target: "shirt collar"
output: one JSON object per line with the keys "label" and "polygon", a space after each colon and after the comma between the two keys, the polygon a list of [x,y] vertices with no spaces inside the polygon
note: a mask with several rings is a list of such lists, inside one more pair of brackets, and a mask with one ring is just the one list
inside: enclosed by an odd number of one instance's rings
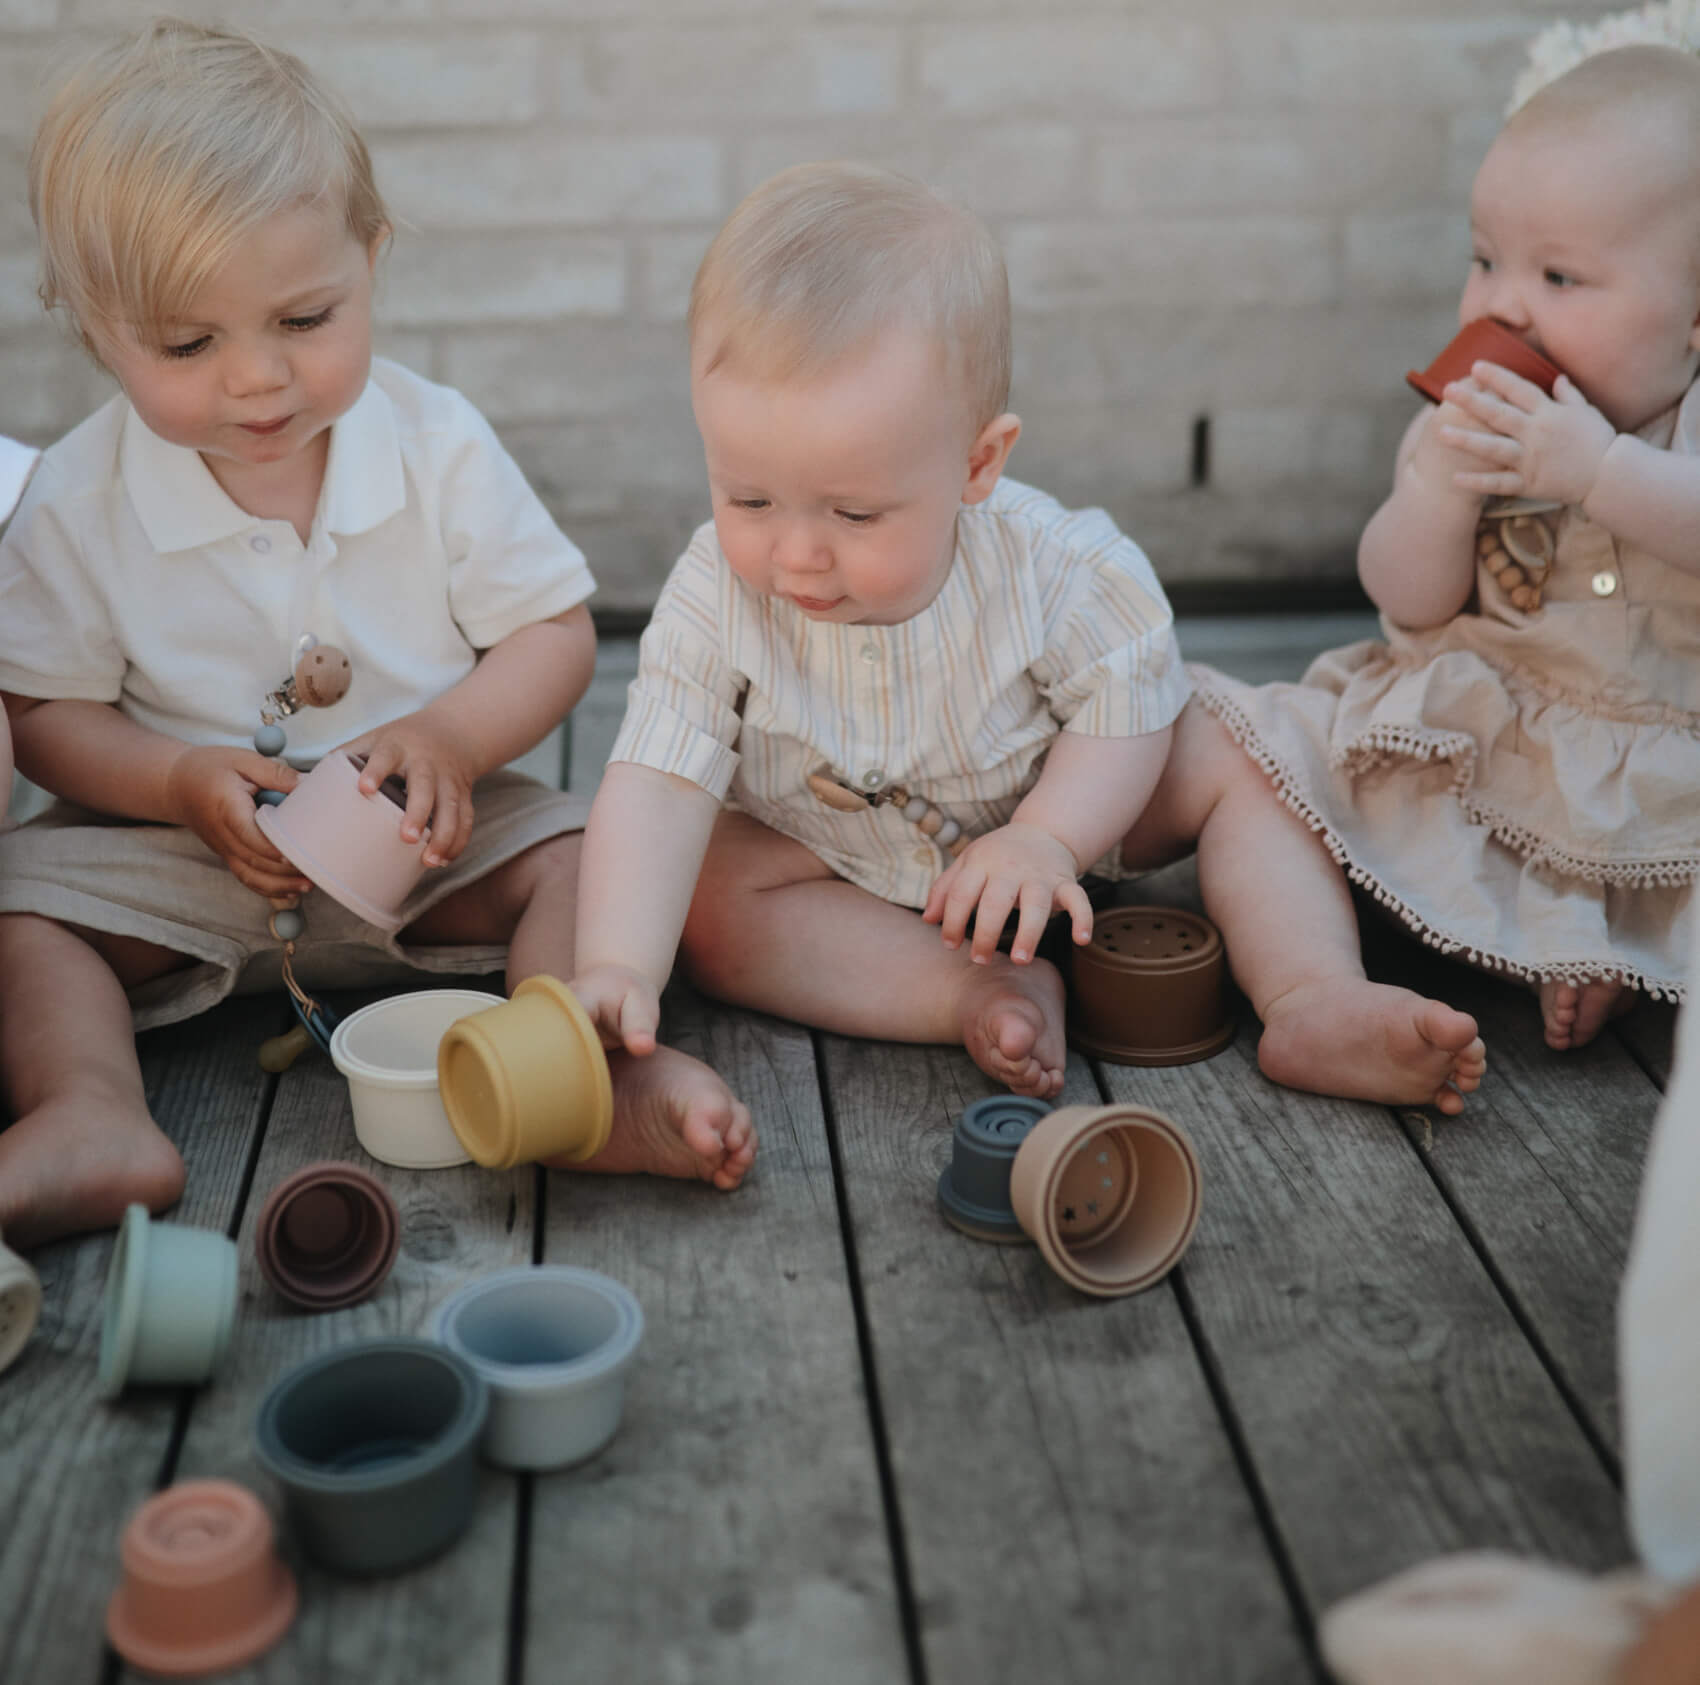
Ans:
{"label": "shirt collar", "polygon": [[[124,486],[150,544],[161,554],[198,548],[232,536],[257,524],[257,519],[234,504],[195,450],[168,443],[150,430],[132,407],[126,414],[120,446],[120,471]],[[388,396],[369,380],[359,399],[333,424],[318,514],[328,532],[346,534],[368,531],[405,507],[406,491],[394,408]]]}

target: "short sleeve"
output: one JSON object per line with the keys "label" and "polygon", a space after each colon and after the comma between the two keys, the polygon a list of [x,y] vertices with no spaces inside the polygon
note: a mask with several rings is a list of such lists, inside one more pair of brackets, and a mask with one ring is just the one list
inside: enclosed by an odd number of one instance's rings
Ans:
{"label": "short sleeve", "polygon": [[1045,629],[1045,652],[1032,671],[1053,713],[1068,730],[1091,736],[1141,736],[1163,729],[1178,716],[1190,692],[1174,631],[1172,611],[1146,555],[1101,509],[1086,509],[1035,529],[1033,558]]}
{"label": "short sleeve", "polygon": [[484,417],[458,395],[457,426],[436,471],[451,614],[473,648],[486,650],[521,627],[558,616],[588,599],[596,584],[582,552],[560,530]]}
{"label": "short sleeve", "polygon": [[35,475],[0,544],[0,689],[41,699],[74,699],[113,703],[120,698],[127,667],[105,596],[91,577],[74,521],[74,508],[52,498],[56,474],[45,462]]}
{"label": "short sleeve", "polygon": [[671,573],[640,641],[638,672],[629,689],[627,710],[608,760],[632,762],[688,779],[719,799],[726,797],[738,765],[739,707],[746,683],[727,658],[722,618],[719,555],[711,525],[700,530]]}

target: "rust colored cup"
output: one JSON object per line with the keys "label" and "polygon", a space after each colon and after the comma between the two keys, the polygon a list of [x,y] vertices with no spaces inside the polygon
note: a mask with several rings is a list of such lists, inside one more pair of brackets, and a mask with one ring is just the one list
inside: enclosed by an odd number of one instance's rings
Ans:
{"label": "rust colored cup", "polygon": [[1064,1107],[1041,1119],[1021,1143],[1011,1172],[1010,1197],[1015,1216],[1053,1270],[1078,1290],[1100,1297],[1122,1296],[1143,1290],[1161,1280],[1181,1257],[1192,1238],[1201,1209],[1201,1181],[1196,1155],[1186,1134],[1165,1115],[1136,1106]]}
{"label": "rust colored cup", "polygon": [[1441,403],[1446,384],[1468,376],[1476,361],[1492,362],[1532,382],[1550,397],[1561,369],[1491,317],[1479,317],[1465,325],[1425,371],[1408,370],[1406,382],[1431,402]]}
{"label": "rust colored cup", "polygon": [[1114,1063],[1148,1066],[1188,1063],[1215,1055],[1233,1039],[1234,1023],[1229,1011],[1225,952],[1217,929],[1198,915],[1162,906],[1112,907],[1097,917],[1091,943],[1070,953],[1068,1038],[1073,1047]]}
{"label": "rust colored cup", "polygon": [[123,1659],[147,1673],[173,1677],[227,1672],[259,1656],[280,1639],[296,1613],[298,1588],[275,1551],[273,1523],[257,1496],[230,1481],[209,1479],[182,1482],[146,1500],[128,1520],[120,1539],[121,1578],[107,1608],[105,1631]]}
{"label": "rust colored cup", "polygon": [[327,1160],[301,1169],[274,1187],[261,1210],[255,1230],[255,1250],[262,1274],[282,1296],[309,1310],[329,1310],[357,1303],[372,1294],[390,1272],[399,1244],[399,1216],[392,1197],[376,1178],[351,1164]]}

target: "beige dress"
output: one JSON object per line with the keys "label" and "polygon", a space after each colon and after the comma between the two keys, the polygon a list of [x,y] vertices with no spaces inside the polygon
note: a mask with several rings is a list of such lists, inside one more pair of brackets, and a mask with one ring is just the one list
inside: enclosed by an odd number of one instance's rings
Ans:
{"label": "beige dress", "polygon": [[[1300,683],[1250,687],[1202,667],[1190,671],[1200,699],[1270,776],[1286,802],[1319,832],[1350,877],[1436,948],[1525,981],[1610,979],[1667,998],[1684,999],[1693,882],[1700,859],[1700,572],[1686,572],[1619,541],[1574,507],[1542,516],[1554,539],[1554,561],[1537,606],[1519,609],[1488,567],[1479,568],[1473,608],[1441,626],[1412,632],[1382,622],[1386,642],[1367,641],[1319,656]],[[1646,426],[1640,435],[1658,447],[1700,455],[1700,387],[1691,387],[1680,406]]]}

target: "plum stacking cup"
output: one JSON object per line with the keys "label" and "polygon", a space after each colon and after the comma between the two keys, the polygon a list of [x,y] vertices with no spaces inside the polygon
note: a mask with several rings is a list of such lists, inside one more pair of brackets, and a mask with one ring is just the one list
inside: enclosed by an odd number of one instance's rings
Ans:
{"label": "plum stacking cup", "polygon": [[976,1239],[1002,1243],[1025,1243],[1028,1238],[1020,1227],[1010,1202],[1010,1177],[1018,1149],[1037,1122],[1052,1110],[1046,1101],[1009,1095],[984,1098],[968,1106],[953,1125],[952,1157],[939,1176],[936,1197],[942,1214],[954,1227]]}
{"label": "plum stacking cup", "polygon": [[38,1322],[42,1298],[40,1282],[35,1272],[22,1257],[0,1243],[0,1372],[9,1367],[28,1341]]}
{"label": "plum stacking cup", "polygon": [[440,1554],[464,1531],[472,1515],[478,1484],[478,1446],[489,1408],[489,1390],[464,1358],[436,1343],[400,1338],[367,1340],[323,1354],[286,1373],[264,1399],[256,1423],[256,1456],[283,1489],[287,1516],[300,1543],[322,1566],[356,1576],[393,1573]]}
{"label": "plum stacking cup", "polygon": [[465,1150],[480,1164],[496,1170],[545,1159],[576,1163],[592,1157],[606,1145],[612,1125],[612,1087],[606,1056],[591,1020],[570,989],[558,979],[536,975],[518,985],[509,1001],[454,1024],[442,1038],[437,1063],[444,1109]]}
{"label": "plum stacking cup", "polygon": [[1036,1124],[1018,1151],[1011,1177],[1011,1200],[1018,1219],[1054,1271],[1078,1290],[1104,1298],[1131,1294],[1157,1283],[1177,1263],[1193,1236],[1200,1210],[1200,1176],[1196,1155],[1185,1133],[1167,1117],[1135,1105],[1060,1108]]}
{"label": "plum stacking cup", "polygon": [[1113,1063],[1156,1066],[1193,1062],[1216,1054],[1233,1038],[1234,1024],[1228,1008],[1225,953],[1218,931],[1199,915],[1164,907],[1113,907],[1097,917],[1091,942],[1070,952],[1068,1036],[1072,1046]]}
{"label": "plum stacking cup", "polygon": [[381,1162],[404,1168],[431,1169],[466,1163],[469,1155],[450,1124],[439,1092],[438,1047],[446,1031],[459,1019],[500,1004],[502,997],[462,988],[403,993],[373,1003],[343,1019],[331,1037],[332,1062],[348,1081],[356,1137],[367,1153]]}
{"label": "plum stacking cup", "polygon": [[1468,376],[1476,361],[1493,362],[1532,382],[1550,396],[1561,369],[1492,317],[1479,317],[1464,325],[1425,371],[1408,370],[1407,383],[1431,402],[1441,403],[1446,384]]}
{"label": "plum stacking cup", "polygon": [[297,1608],[296,1582],[276,1554],[271,1518],[254,1493],[229,1481],[208,1479],[183,1482],[149,1498],[131,1516],[120,1539],[121,1578],[106,1611],[106,1632],[115,1649],[128,1662],[147,1673],[171,1677],[219,1673],[241,1666],[271,1648],[289,1627]]}
{"label": "plum stacking cup", "polygon": [[375,1291],[388,1274],[398,1251],[400,1226],[396,1205],[380,1181],[352,1165],[328,1161],[304,1167],[274,1187],[268,1196],[256,1224],[255,1249],[261,1273],[282,1296],[308,1310],[330,1310],[359,1302]]}
{"label": "plum stacking cup", "polygon": [[107,1276],[99,1366],[99,1391],[110,1400],[132,1384],[199,1384],[209,1379],[224,1358],[235,1322],[239,1262],[234,1241],[217,1231],[150,1221],[144,1205],[130,1204],[122,1221]]}
{"label": "plum stacking cup", "polygon": [[637,1299],[623,1285],[597,1272],[571,1266],[539,1266],[498,1271],[466,1285],[438,1308],[433,1325],[438,1339],[471,1362],[491,1390],[491,1411],[483,1451],[486,1460],[509,1469],[554,1469],[581,1462],[602,1449],[614,1435],[621,1419],[626,1375],[636,1357],[645,1325]]}
{"label": "plum stacking cup", "polygon": [[278,805],[257,808],[255,821],[275,847],[312,882],[361,918],[390,934],[402,926],[401,905],[424,871],[425,836],[413,844],[402,840],[403,810],[385,790],[367,796],[357,787],[361,766],[340,749],[327,754]]}

